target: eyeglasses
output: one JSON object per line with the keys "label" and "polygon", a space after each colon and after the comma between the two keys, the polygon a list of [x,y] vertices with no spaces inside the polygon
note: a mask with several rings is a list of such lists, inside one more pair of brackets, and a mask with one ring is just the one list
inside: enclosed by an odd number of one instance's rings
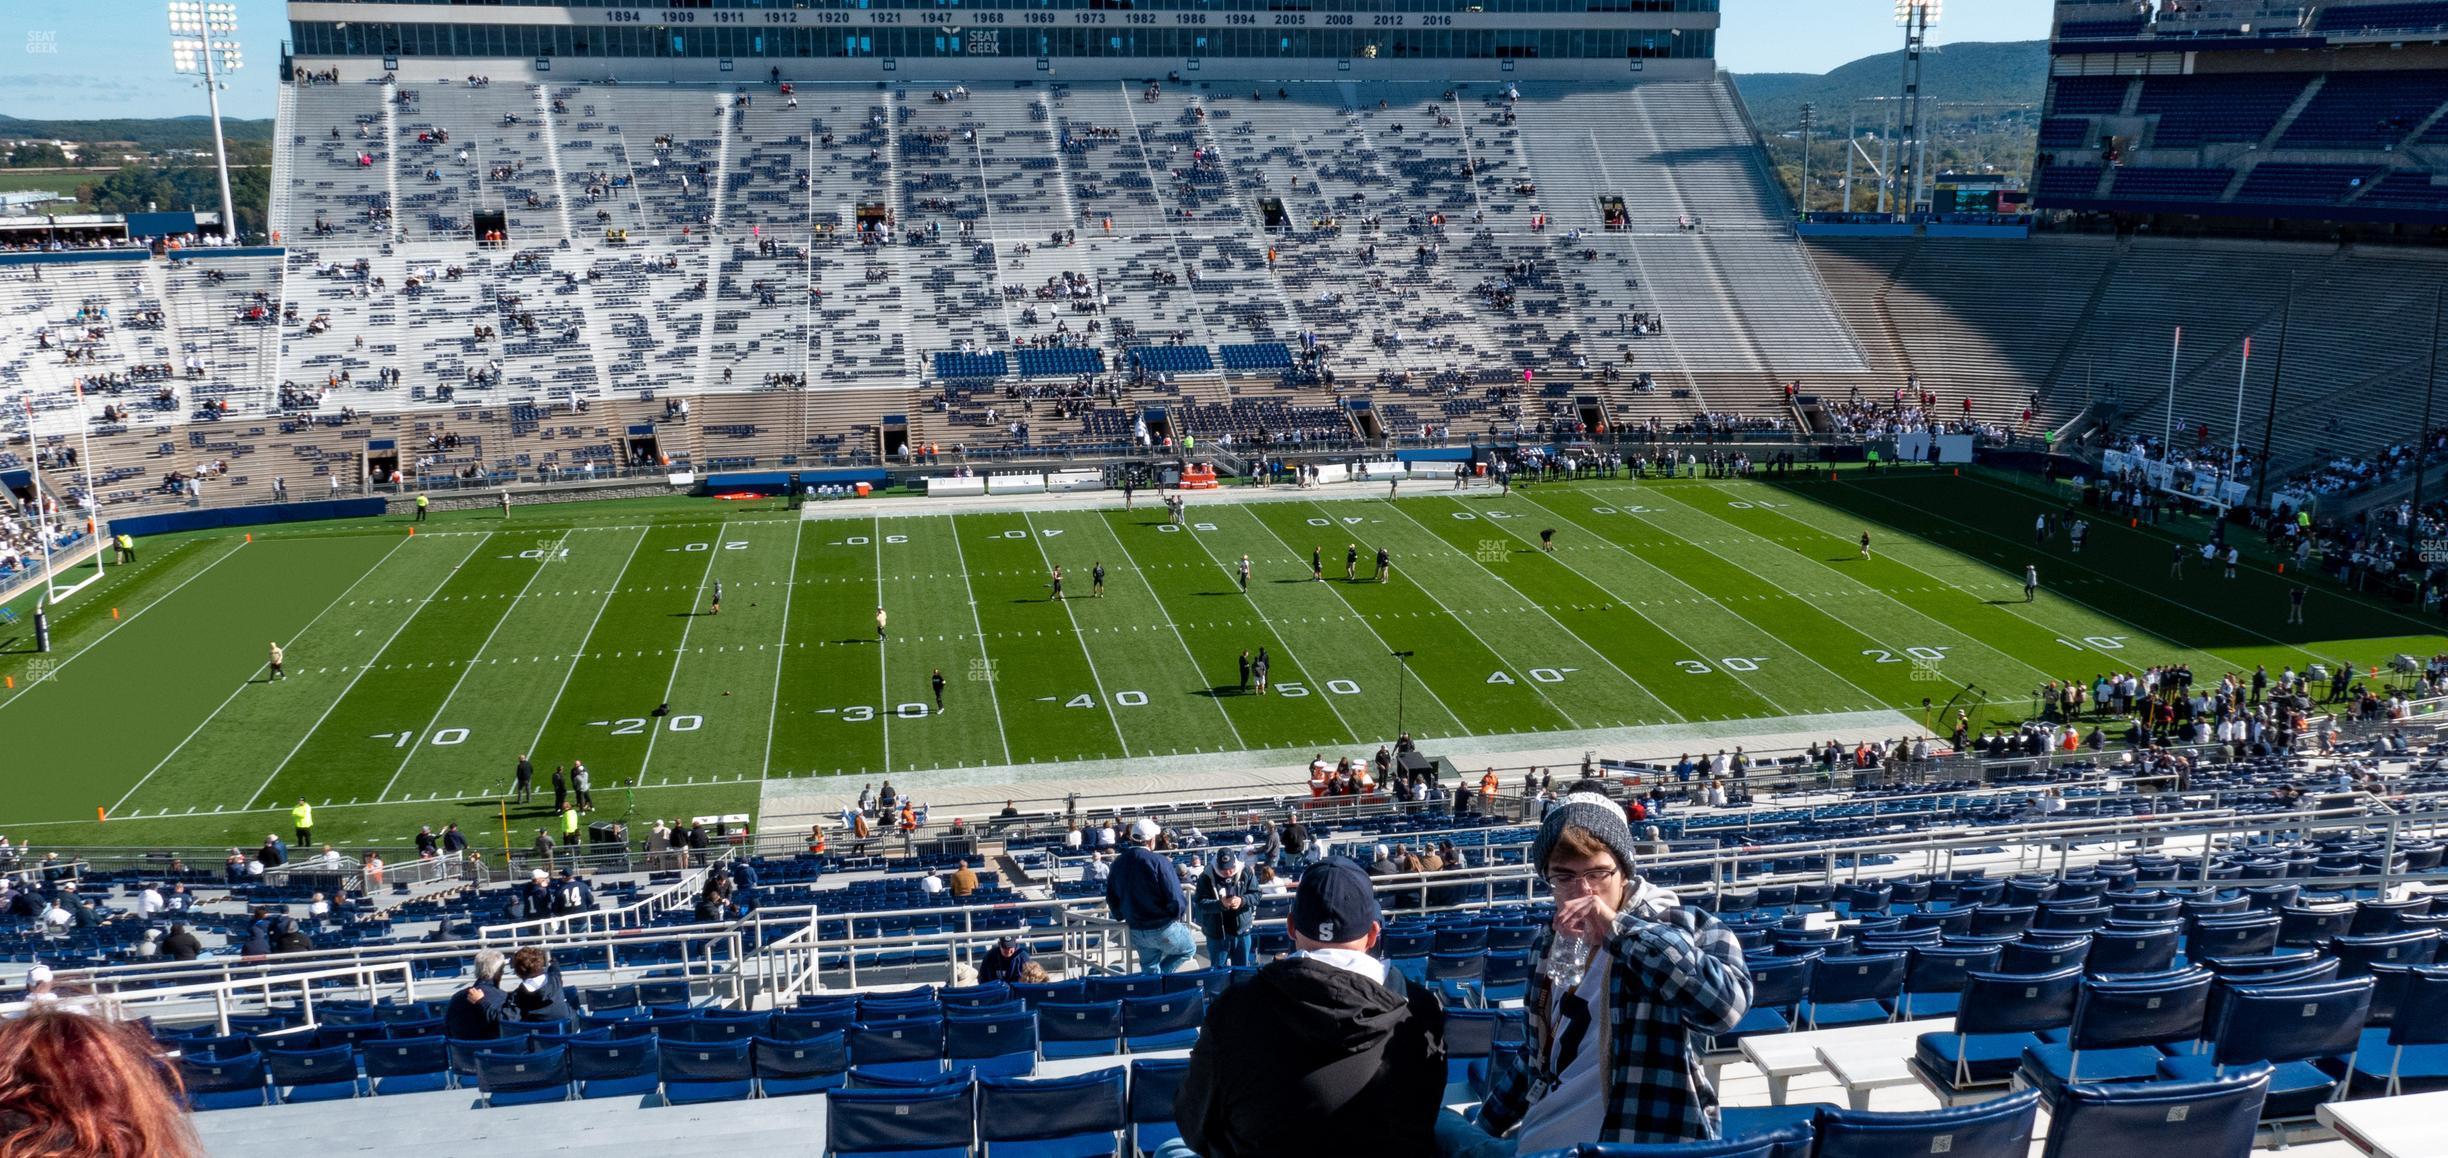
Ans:
{"label": "eyeglasses", "polygon": [[1619,875],[1619,871],[1611,866],[1578,873],[1560,872],[1547,875],[1545,879],[1552,890],[1559,893],[1572,889],[1593,890],[1604,887]]}

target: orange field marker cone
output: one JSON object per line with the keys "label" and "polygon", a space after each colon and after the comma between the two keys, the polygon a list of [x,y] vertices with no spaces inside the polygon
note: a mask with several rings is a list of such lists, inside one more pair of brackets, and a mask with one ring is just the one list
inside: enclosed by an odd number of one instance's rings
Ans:
{"label": "orange field marker cone", "polygon": [[413,525],[408,530],[409,537],[413,537],[417,533]]}
{"label": "orange field marker cone", "polygon": [[2277,565],[2277,573],[2281,575],[2285,574],[2286,567],[2285,563],[2282,562]]}
{"label": "orange field marker cone", "polygon": [[111,609],[111,613],[114,620],[120,619],[120,612],[118,608],[115,607]]}
{"label": "orange field marker cone", "polygon": [[97,806],[97,823],[107,823],[107,817],[105,808],[101,806]]}
{"label": "orange field marker cone", "polygon": [[5,677],[0,677],[0,679],[5,679],[6,687],[7,690],[14,690],[14,684],[13,675]]}
{"label": "orange field marker cone", "polygon": [[245,542],[251,544],[252,540],[252,536],[251,533],[247,533],[244,538]]}
{"label": "orange field marker cone", "polygon": [[2129,519],[2129,529],[2138,529],[2138,518]]}

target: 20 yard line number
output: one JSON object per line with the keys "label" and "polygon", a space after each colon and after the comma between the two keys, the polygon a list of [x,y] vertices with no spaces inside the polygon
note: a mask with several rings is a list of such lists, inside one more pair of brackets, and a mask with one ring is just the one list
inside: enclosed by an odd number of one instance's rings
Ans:
{"label": "20 yard line number", "polygon": [[1880,648],[1863,648],[1860,654],[1872,658],[1873,662],[1882,664],[1901,663],[1936,663],[1945,660],[1952,645],[1935,646],[1916,646],[1895,650]]}
{"label": "20 yard line number", "polygon": [[[652,722],[647,718],[624,718],[614,720],[589,722],[588,726],[610,728],[609,734],[619,736],[646,734],[652,727]],[[669,731],[677,733],[692,732],[700,729],[704,723],[701,715],[674,715],[665,719]]]}

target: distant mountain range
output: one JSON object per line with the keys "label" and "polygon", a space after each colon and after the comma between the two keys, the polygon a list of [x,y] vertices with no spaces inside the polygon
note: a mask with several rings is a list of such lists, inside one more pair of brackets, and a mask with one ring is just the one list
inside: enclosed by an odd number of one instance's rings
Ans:
{"label": "distant mountain range", "polygon": [[[201,115],[151,119],[66,120],[25,119],[0,115],[0,140],[31,139],[79,142],[129,142],[139,151],[209,149],[212,143],[210,119]],[[273,140],[273,120],[223,118],[224,135],[231,144],[245,143],[268,144]]]}
{"label": "distant mountain range", "polygon": [[[1856,60],[1823,74],[1787,73],[1736,74],[1737,86],[1763,133],[1775,135],[1797,126],[1802,103],[1815,102],[1820,125],[1843,126],[1857,99],[1899,95],[1904,54],[1901,50]],[[1923,60],[1923,97],[1943,102],[1994,102],[2039,105],[2044,95],[2048,64],[2047,41],[1954,43],[1925,53]],[[1863,120],[1869,121],[1873,114],[1869,106],[1862,107]]]}

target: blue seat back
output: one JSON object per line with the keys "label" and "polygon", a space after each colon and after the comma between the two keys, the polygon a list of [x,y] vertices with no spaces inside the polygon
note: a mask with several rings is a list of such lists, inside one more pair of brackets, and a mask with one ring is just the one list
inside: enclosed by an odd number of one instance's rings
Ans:
{"label": "blue seat back", "polygon": [[802,1080],[846,1074],[850,1064],[845,1034],[837,1032],[813,1038],[784,1041],[770,1038],[753,1039],[750,1058],[759,1078],[771,1080]]}
{"label": "blue seat back", "polygon": [[563,1046],[537,1052],[483,1051],[476,1054],[475,1065],[479,1088],[489,1094],[541,1090],[569,1083],[569,1047]]}
{"label": "blue seat back", "polygon": [[2076,1083],[2065,1086],[2052,1108],[2049,1135],[2042,1158],[2090,1158],[2094,1156],[2162,1153],[2207,1156],[2248,1154],[2253,1145],[2272,1073],[2269,1066],[2254,1066],[2201,1082]]}
{"label": "blue seat back", "polygon": [[1019,1012],[994,1015],[955,1013],[947,1018],[943,1054],[952,1061],[980,1060],[1020,1053],[1034,1054],[1038,1048],[1038,1013],[1023,1010]]}
{"label": "blue seat back", "polygon": [[424,1076],[446,1072],[448,1057],[443,1039],[435,1036],[412,1038],[384,1038],[362,1044],[359,1051],[365,1073],[371,1079]]}
{"label": "blue seat back", "polygon": [[2000,971],[2031,973],[2051,971],[2069,966],[2081,966],[2086,962],[2093,943],[2089,936],[2061,937],[2053,935],[2031,934],[2019,942],[2002,946],[1998,967]]}
{"label": "blue seat back", "polygon": [[2366,975],[2373,963],[2401,966],[2428,965],[2434,960],[2439,940],[2438,930],[2416,929],[2377,934],[2340,936],[2331,941],[2331,948],[2339,961],[2342,976]]}
{"label": "blue seat back", "polygon": [[848,1046],[853,1065],[940,1060],[943,1055],[945,1035],[944,1022],[940,1017],[859,1024],[848,1030]]}
{"label": "blue seat back", "polygon": [[1013,998],[1011,987],[1002,981],[965,987],[947,988],[939,994],[941,1004],[947,1008],[976,1008],[982,1006],[998,1005]]}
{"label": "blue seat back", "polygon": [[1189,1058],[1135,1058],[1130,1062],[1127,1108],[1128,1121],[1135,1124],[1172,1122],[1175,1116],[1174,1103],[1176,1093],[1189,1065]]}
{"label": "blue seat back", "polygon": [[1084,981],[1067,981],[1035,984],[1027,983],[1016,983],[1010,986],[1014,995],[1020,997],[1032,1008],[1037,1008],[1048,1002],[1076,1004],[1085,1000],[1086,988]]}
{"label": "blue seat back", "polygon": [[660,1043],[651,1035],[606,1040],[578,1040],[568,1044],[569,1069],[572,1077],[582,1082],[638,1077],[657,1073],[659,1069]]}
{"label": "blue seat back", "polygon": [[1916,1112],[1885,1112],[1827,1108],[1818,1110],[1815,1120],[1817,1142],[1813,1158],[1894,1158],[1898,1155],[2020,1156],[2029,1153],[2041,1091],[2029,1089],[2003,1097],[1958,1108]]}
{"label": "blue seat back", "polygon": [[1120,1037],[1122,1032],[1122,1004],[1118,1001],[1076,1003],[1046,1003],[1038,1007],[1040,1038],[1045,1041],[1109,1041]]}
{"label": "blue seat back", "polygon": [[2390,1024],[2389,1044],[2403,1046],[2448,1044],[2448,966],[2408,969],[2398,990]]}
{"label": "blue seat back", "polygon": [[989,1155],[997,1153],[997,1142],[1030,1142],[1102,1140],[1102,1148],[1082,1152],[1112,1153],[1116,1138],[1126,1126],[1126,1069],[1117,1066],[1065,1077],[1037,1079],[988,1077],[979,1079],[977,1102],[980,1140],[987,1144]]}
{"label": "blue seat back", "polygon": [[1808,994],[1811,964],[1817,958],[1805,957],[1758,958],[1748,963],[1753,985],[1752,1008],[1789,1011]]}
{"label": "blue seat back", "polygon": [[858,1021],[854,1007],[846,1007],[839,1009],[810,1010],[806,1009],[778,1011],[773,1014],[768,1031],[769,1036],[782,1040],[800,1040],[844,1032]]}
{"label": "blue seat back", "polygon": [[752,1038],[712,1042],[665,1043],[660,1049],[658,1071],[667,1082],[744,1082],[753,1075]]}
{"label": "blue seat back", "polygon": [[966,1078],[918,1088],[844,1089],[826,1094],[826,1138],[829,1153],[842,1158],[872,1154],[901,1154],[968,1153],[976,1131],[973,1083]]}
{"label": "blue seat back", "polygon": [[1907,989],[1916,994],[1929,994],[1961,991],[1972,972],[1998,972],[2000,947],[1964,948],[1917,947],[1909,951],[1910,964],[1905,984]]}
{"label": "blue seat back", "polygon": [[356,1081],[358,1074],[357,1055],[354,1047],[345,1044],[323,1048],[294,1050],[268,1049],[261,1051],[273,1085],[282,1087]]}
{"label": "blue seat back", "polygon": [[2222,1019],[2215,1029],[2215,1063],[2223,1067],[2262,1062],[2280,1063],[2354,1052],[2368,1015],[2374,980],[2368,976],[2297,985],[2244,987],[2233,989],[2224,1003]]}
{"label": "blue seat back", "polygon": [[2214,978],[2207,972],[2147,981],[2092,980],[2083,986],[2068,1040],[2075,1050],[2089,1050],[2186,1041],[2201,1037],[2206,1007]]}
{"label": "blue seat back", "polygon": [[2158,972],[2170,967],[2180,946],[2182,926],[2172,921],[2140,926],[2106,927],[2093,934],[2091,952],[2085,964],[2091,972],[2108,975]]}
{"label": "blue seat back", "polygon": [[1126,999],[1121,1004],[1124,1037],[1135,1041],[1158,1035],[1169,1035],[1197,1029],[1206,1014],[1204,993],[1179,993]]}
{"label": "blue seat back", "polygon": [[2077,967],[2036,974],[1976,973],[1969,975],[1956,1017],[1956,1030],[1959,1034],[2024,1033],[2067,1026],[2072,1022],[2083,980],[2083,970]]}
{"label": "blue seat back", "polygon": [[1813,1005],[1892,998],[1901,991],[1909,963],[1904,952],[1892,953],[1821,957],[1814,962],[1809,987]]}
{"label": "blue seat back", "polygon": [[1812,1126],[1805,1121],[1772,1131],[1746,1133],[1742,1137],[1679,1143],[1636,1144],[1628,1143],[1587,1143],[1575,1147],[1524,1154],[1520,1158],[1798,1158],[1809,1153],[1812,1140]]}

